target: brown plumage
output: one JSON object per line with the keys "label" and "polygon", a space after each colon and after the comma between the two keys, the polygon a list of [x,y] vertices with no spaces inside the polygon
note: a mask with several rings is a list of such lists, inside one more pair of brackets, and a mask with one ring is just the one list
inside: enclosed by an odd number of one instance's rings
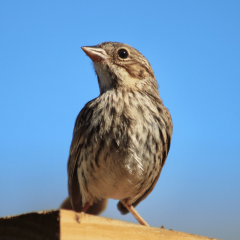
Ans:
{"label": "brown plumage", "polygon": [[106,42],[93,47],[82,47],[83,51],[92,59],[97,76],[100,90],[100,95],[86,104],[77,117],[75,124],[68,163],[68,185],[70,198],[73,208],[77,211],[86,211],[88,207],[97,202],[108,198],[119,199],[118,208],[123,214],[131,211],[140,223],[146,225],[145,221],[137,216],[132,207],[145,199],[155,186],[167,157],[172,135],[172,121],[169,111],[165,108],[159,95],[157,83],[152,69],[146,58],[135,49],[128,45],[115,42]]}

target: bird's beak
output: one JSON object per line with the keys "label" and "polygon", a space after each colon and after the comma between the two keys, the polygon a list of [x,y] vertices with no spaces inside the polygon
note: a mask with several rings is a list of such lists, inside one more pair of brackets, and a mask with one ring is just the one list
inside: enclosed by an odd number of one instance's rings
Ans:
{"label": "bird's beak", "polygon": [[106,52],[106,51],[101,48],[100,48],[96,46],[92,46],[90,47],[82,47],[82,49],[92,61],[99,61],[104,60],[109,58],[109,57]]}

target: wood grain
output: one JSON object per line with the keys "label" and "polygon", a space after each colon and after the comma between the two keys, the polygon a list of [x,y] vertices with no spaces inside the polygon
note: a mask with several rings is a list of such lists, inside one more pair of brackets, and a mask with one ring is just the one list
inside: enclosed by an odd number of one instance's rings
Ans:
{"label": "wood grain", "polygon": [[149,239],[154,240],[207,240],[211,239],[216,240],[216,239],[180,232],[158,228],[148,227],[112,219],[105,218],[82,213],[78,214],[71,210],[64,210],[60,210],[37,212],[30,213],[14,216],[0,218],[0,240],[6,239],[11,240],[21,240],[19,239],[37,240],[41,239],[48,240],[54,240],[58,239],[63,240],[75,240],[79,239],[90,240],[108,240],[113,239],[118,240],[122,239],[126,240],[130,239],[137,240]]}

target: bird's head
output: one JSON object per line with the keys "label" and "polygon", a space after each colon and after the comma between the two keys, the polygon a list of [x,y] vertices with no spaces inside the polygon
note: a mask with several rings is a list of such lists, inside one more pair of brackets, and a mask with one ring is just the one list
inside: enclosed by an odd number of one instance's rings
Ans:
{"label": "bird's head", "polygon": [[102,94],[107,91],[114,88],[122,88],[133,91],[146,91],[152,93],[158,94],[158,86],[152,69],[150,64],[146,58],[138,51],[132,47],[126,44],[115,42],[104,42],[96,46],[86,47],[82,47],[82,50],[90,57],[93,62],[96,74],[97,74],[99,85],[101,95]]}

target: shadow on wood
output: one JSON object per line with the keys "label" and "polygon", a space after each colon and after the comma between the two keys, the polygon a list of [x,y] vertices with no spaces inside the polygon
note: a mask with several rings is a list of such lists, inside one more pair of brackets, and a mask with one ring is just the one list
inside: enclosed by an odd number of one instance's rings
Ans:
{"label": "shadow on wood", "polygon": [[24,214],[10,217],[0,218],[0,239],[16,240],[21,239],[35,240],[40,239],[51,240],[59,239],[63,240],[82,239],[90,240],[97,239],[105,240],[108,239],[130,239],[143,240],[141,239],[161,240],[165,239],[170,240],[198,240],[196,239],[203,240],[215,239],[169,230],[142,226],[140,225],[102,217],[81,213],[76,214],[73,210],[61,210],[37,212]]}

